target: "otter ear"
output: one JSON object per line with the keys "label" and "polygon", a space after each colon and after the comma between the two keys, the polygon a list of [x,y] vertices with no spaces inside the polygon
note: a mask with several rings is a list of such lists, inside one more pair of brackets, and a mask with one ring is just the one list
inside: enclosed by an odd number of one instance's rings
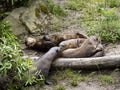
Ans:
{"label": "otter ear", "polygon": [[87,36],[81,33],[77,32],[76,31],[76,35],[80,38],[87,38]]}

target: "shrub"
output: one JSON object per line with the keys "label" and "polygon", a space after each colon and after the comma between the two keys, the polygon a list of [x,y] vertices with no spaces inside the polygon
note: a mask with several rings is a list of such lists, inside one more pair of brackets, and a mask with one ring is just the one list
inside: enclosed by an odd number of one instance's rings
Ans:
{"label": "shrub", "polygon": [[[21,58],[22,53],[23,54],[17,41],[16,42],[16,37],[11,33],[9,24],[5,22],[0,22],[0,43],[1,41],[0,46],[0,76],[2,77],[6,76],[10,77],[8,79],[8,88],[14,90],[12,89],[17,89],[22,88],[22,83],[21,85],[20,80],[25,80],[26,84],[27,86],[27,84],[31,84],[38,81],[39,80],[34,77],[36,76],[27,77],[30,76],[27,72],[31,67],[32,69],[32,64],[33,64],[31,60],[29,59],[25,59]],[[31,78],[32,77],[34,78]]]}

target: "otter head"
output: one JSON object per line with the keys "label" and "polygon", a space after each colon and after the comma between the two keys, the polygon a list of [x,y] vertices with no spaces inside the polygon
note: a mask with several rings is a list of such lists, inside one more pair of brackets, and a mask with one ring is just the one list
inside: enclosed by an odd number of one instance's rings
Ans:
{"label": "otter head", "polygon": [[31,37],[28,37],[25,42],[25,45],[29,47],[31,47],[35,45],[36,41],[36,39]]}
{"label": "otter head", "polygon": [[90,40],[94,47],[97,48],[98,46],[101,42],[101,41],[100,37],[94,36],[90,36]]}
{"label": "otter head", "polygon": [[59,53],[61,51],[61,47],[59,47],[55,46],[57,47],[53,47],[50,49],[56,52],[54,53]]}

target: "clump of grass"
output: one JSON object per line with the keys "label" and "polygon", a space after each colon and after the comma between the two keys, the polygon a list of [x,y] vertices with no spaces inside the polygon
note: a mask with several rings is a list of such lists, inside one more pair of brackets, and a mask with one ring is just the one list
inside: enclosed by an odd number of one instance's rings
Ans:
{"label": "clump of grass", "polygon": [[115,7],[120,7],[120,0],[105,0],[105,2],[108,6],[112,8]]}
{"label": "clump of grass", "polygon": [[67,12],[59,5],[53,4],[55,3],[51,0],[47,0],[48,5],[49,7],[50,13],[51,13],[56,16],[58,17],[62,16],[66,16],[67,14]]}
{"label": "clump of grass", "polygon": [[83,75],[82,76],[81,71],[74,71],[71,69],[65,69],[61,70],[55,70],[55,72],[53,72],[51,77],[49,78],[55,81],[56,83],[61,80],[67,79],[71,86],[77,86],[79,81],[85,81],[90,79],[94,74],[95,73],[91,73],[87,75]]}
{"label": "clump of grass", "polygon": [[74,87],[78,85],[78,80],[76,79],[74,79],[70,81],[71,86],[75,86]]}
{"label": "clump of grass", "polygon": [[56,89],[57,90],[66,90],[64,86],[63,85],[59,85]]}
{"label": "clump of grass", "polygon": [[65,8],[73,10],[81,10],[85,7],[85,3],[89,0],[83,0],[85,1],[81,0],[68,0],[65,4]]}
{"label": "clump of grass", "polygon": [[120,38],[120,20],[116,12],[117,12],[117,9],[115,8],[111,8],[110,4],[108,3],[114,2],[114,3],[117,1],[113,0],[109,0],[109,2],[105,0],[91,0],[87,2],[86,1],[86,6],[82,11],[80,18],[81,22],[83,27],[86,27],[87,31],[87,34],[90,35],[96,35],[101,37],[102,41],[108,42],[112,42],[110,41],[114,42]]}
{"label": "clump of grass", "polygon": [[88,33],[87,31],[88,35],[91,34],[96,34],[100,36],[103,42],[104,41],[109,42],[110,41],[114,42],[118,39],[120,38],[120,23],[119,25],[120,22],[118,17],[115,13],[115,9],[103,9],[102,8],[101,13],[102,18],[99,20],[98,21],[98,22],[94,27],[89,30],[88,29]]}
{"label": "clump of grass", "polygon": [[110,83],[114,84],[115,82],[115,80],[112,76],[108,75],[99,75],[99,77],[98,77],[101,82],[104,83]]}

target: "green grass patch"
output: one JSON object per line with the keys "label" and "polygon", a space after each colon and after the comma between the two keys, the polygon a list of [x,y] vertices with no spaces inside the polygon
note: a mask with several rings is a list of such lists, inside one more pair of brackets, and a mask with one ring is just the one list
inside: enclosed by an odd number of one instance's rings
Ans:
{"label": "green grass patch", "polygon": [[[79,19],[81,21],[82,27],[86,27],[87,31],[87,34],[90,35],[96,35],[101,37],[102,41],[109,42],[114,42],[119,39],[120,39],[120,19],[118,15],[118,11],[117,7],[120,6],[115,4],[117,2],[114,0],[89,0],[88,2],[84,1],[82,2],[87,2],[84,4],[86,4],[84,8],[83,7],[81,15]],[[112,7],[111,5],[113,1],[114,3],[114,4]],[[119,1],[118,2],[119,4]]]}
{"label": "green grass patch", "polygon": [[84,4],[82,0],[68,0],[65,4],[65,8],[73,10],[81,10],[83,8]]}
{"label": "green grass patch", "polygon": [[115,7],[120,7],[120,0],[105,0],[105,2],[108,6],[112,8]]}
{"label": "green grass patch", "polygon": [[112,76],[108,75],[99,75],[99,77],[98,77],[101,82],[104,83],[109,83],[114,84],[115,82],[115,80]]}
{"label": "green grass patch", "polygon": [[67,12],[63,9],[65,8],[63,8],[59,5],[54,4],[54,1],[50,0],[47,0],[48,5],[49,7],[50,13],[51,13],[57,17],[66,16],[67,14]]}
{"label": "green grass patch", "polygon": [[64,86],[63,85],[59,85],[55,90],[66,90]]}
{"label": "green grass patch", "polygon": [[51,78],[54,82],[55,81],[56,84],[61,80],[67,79],[70,85],[73,86],[77,86],[79,81],[86,81],[90,79],[95,73],[93,72],[89,74],[85,75],[83,75],[82,76],[81,71],[75,70],[77,71],[70,69],[64,69],[60,70],[62,69],[56,69],[58,70],[54,70],[54,73],[53,71],[51,77],[50,75],[50,80]]}

